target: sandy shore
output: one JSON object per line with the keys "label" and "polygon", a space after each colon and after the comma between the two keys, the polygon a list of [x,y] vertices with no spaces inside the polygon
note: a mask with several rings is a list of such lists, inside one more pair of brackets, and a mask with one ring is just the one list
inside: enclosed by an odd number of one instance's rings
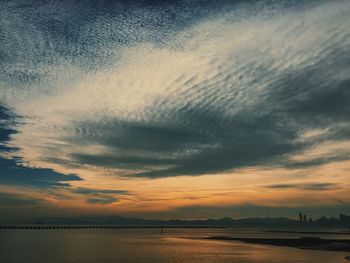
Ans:
{"label": "sandy shore", "polygon": [[334,251],[341,251],[350,252],[350,239],[323,239],[314,237],[292,238],[238,238],[226,236],[214,236],[210,237],[207,237],[207,239],[222,240],[229,240],[238,241],[246,243],[261,244],[280,246],[285,246],[298,248],[303,249],[321,250]]}

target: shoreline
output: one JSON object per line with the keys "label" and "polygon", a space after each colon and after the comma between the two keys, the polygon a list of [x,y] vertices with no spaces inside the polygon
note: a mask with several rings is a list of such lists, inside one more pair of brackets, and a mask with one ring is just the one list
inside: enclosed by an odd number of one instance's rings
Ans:
{"label": "shoreline", "polygon": [[339,235],[350,235],[350,231],[345,230],[345,231],[340,232],[328,231],[306,231],[294,230],[296,231],[290,230],[269,230],[265,232],[272,233],[279,233],[296,234],[316,234]]}
{"label": "shoreline", "polygon": [[237,241],[245,243],[256,244],[292,247],[302,249],[316,250],[331,251],[335,251],[350,252],[350,239],[323,239],[315,237],[290,238],[238,238],[226,236],[212,236],[210,237],[206,237],[206,239],[228,241]]}

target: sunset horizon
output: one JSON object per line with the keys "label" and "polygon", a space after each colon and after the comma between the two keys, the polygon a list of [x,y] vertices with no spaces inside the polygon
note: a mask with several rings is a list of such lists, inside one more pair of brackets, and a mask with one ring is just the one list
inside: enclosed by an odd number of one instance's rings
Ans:
{"label": "sunset horizon", "polygon": [[[183,220],[281,218],[291,219],[291,225],[298,221],[310,223],[295,227],[347,228],[350,202],[350,0],[308,0],[304,1],[272,0],[235,1],[193,0],[128,0],[124,1],[94,0],[81,1],[77,0],[9,0],[0,2],[0,225],[39,221],[43,218],[116,217],[151,220]],[[270,221],[257,220],[257,226]]]}

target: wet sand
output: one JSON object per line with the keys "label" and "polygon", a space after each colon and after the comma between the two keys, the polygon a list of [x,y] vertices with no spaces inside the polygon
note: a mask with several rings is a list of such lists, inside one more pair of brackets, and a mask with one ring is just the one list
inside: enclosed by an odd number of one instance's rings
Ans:
{"label": "wet sand", "polygon": [[330,231],[297,231],[279,230],[269,230],[265,232],[272,233],[278,233],[295,234],[308,234],[325,235],[323,234],[332,235],[350,235],[350,231]]}
{"label": "wet sand", "polygon": [[297,248],[304,249],[316,250],[335,251],[339,251],[350,252],[350,239],[323,239],[315,237],[290,238],[238,238],[226,236],[211,236],[206,239],[221,240],[229,240],[238,241],[246,243],[257,244],[262,244],[278,246],[284,246]]}

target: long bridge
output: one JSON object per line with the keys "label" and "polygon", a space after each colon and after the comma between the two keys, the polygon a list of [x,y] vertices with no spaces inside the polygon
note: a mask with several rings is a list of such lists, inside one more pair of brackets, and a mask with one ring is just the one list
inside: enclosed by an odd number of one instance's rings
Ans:
{"label": "long bridge", "polygon": [[28,230],[32,229],[36,230],[43,229],[113,229],[117,230],[118,229],[162,229],[188,229],[211,228],[226,228],[228,227],[216,226],[171,226],[167,225],[161,226],[153,226],[133,225],[0,225],[0,229],[24,229]]}

